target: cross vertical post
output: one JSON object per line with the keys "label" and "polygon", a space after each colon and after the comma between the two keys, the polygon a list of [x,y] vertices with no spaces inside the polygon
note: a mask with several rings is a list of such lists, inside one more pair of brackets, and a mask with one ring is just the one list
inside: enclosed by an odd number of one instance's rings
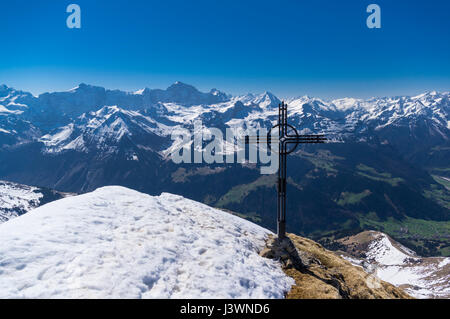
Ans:
{"label": "cross vertical post", "polygon": [[[278,129],[278,136],[279,140],[278,145],[279,163],[277,185],[277,231],[279,240],[283,240],[286,236],[287,184],[287,156],[295,151],[299,144],[319,144],[327,142],[325,135],[299,135],[296,129],[292,125],[288,124],[287,105],[284,101],[279,106],[278,123],[271,130],[266,138],[261,138],[259,135],[255,137],[245,136],[245,144],[258,144],[267,143],[271,147],[271,132],[276,129]],[[272,153],[275,150],[271,149]]]}
{"label": "cross vertical post", "polygon": [[[286,144],[282,142],[279,145],[279,163],[277,187],[278,187],[277,210],[277,232],[280,240],[285,237],[286,229],[286,187],[287,183],[286,179],[287,171],[286,163],[287,159],[286,148]],[[279,137],[286,135],[287,121],[287,105],[283,102],[279,107]]]}

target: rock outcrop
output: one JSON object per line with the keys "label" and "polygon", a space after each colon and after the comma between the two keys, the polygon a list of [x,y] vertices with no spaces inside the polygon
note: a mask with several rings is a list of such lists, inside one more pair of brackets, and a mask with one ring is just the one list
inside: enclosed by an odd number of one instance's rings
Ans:
{"label": "rock outcrop", "polygon": [[271,237],[267,243],[267,248],[262,251],[261,255],[267,258],[279,260],[286,274],[294,279],[296,283],[287,295],[288,299],[408,299],[413,298],[402,290],[367,273],[360,267],[355,266],[336,254],[327,250],[317,243],[311,240],[291,234],[286,239],[280,242],[277,238]]}

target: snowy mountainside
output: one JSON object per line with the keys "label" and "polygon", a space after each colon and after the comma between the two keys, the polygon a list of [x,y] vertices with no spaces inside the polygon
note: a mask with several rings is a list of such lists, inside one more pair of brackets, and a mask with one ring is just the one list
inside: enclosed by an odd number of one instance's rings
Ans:
{"label": "snowy mountainside", "polygon": [[23,185],[4,181],[0,181],[0,223],[2,223],[26,213],[48,202],[59,199],[68,195],[47,189]]}
{"label": "snowy mountainside", "polygon": [[403,246],[385,234],[373,231],[368,231],[357,235],[341,239],[340,243],[344,245],[346,254],[343,256],[354,264],[362,267],[368,272],[383,280],[405,289],[409,294],[417,298],[450,298],[450,257],[421,257],[409,249]]}
{"label": "snowy mountainside", "polygon": [[[99,122],[106,122],[113,111],[128,118],[136,118],[136,124],[120,123],[124,134],[117,137],[132,136],[135,130],[141,130],[166,138],[166,142],[156,148],[161,152],[170,146],[169,134],[177,127],[191,128],[194,120],[202,120],[206,127],[241,126],[245,123],[255,127],[259,125],[269,128],[274,124],[278,116],[277,107],[281,100],[269,91],[259,95],[250,94],[233,97],[214,89],[207,93],[202,93],[193,86],[177,82],[165,90],[155,89],[145,89],[134,92],[126,92],[83,84],[67,92],[44,93],[37,98],[28,93],[16,90],[3,85],[0,91],[0,143],[8,145],[22,143],[26,141],[44,141],[44,152],[63,152],[73,148],[85,152],[80,139],[73,143],[73,136],[66,135],[63,142],[59,133],[57,140],[65,143],[64,147],[54,147],[55,141],[48,141],[48,137],[68,129],[68,125],[81,126],[89,124],[82,121],[94,116]],[[436,144],[448,143],[450,133],[450,106],[449,93],[428,92],[414,97],[398,97],[363,99],[346,98],[328,101],[306,96],[287,100],[291,124],[300,128],[300,133],[326,133],[333,141],[380,141],[402,146],[405,141],[425,142]],[[111,130],[100,130],[97,134],[110,134]],[[143,116],[152,122],[150,131],[147,121],[142,121]],[[102,139],[98,139],[98,143],[106,142]]]}
{"label": "snowy mountainside", "polygon": [[121,187],[106,187],[84,195],[66,198],[40,207],[25,215],[0,225],[0,263],[2,267],[0,274],[0,298],[282,298],[293,284],[293,280],[284,274],[278,262],[259,256],[259,252],[265,245],[265,241],[271,233],[263,228],[232,215],[182,197],[165,193],[154,197]]}
{"label": "snowy mountainside", "polygon": [[81,116],[75,121],[63,127],[52,130],[49,134],[42,136],[39,141],[45,145],[45,152],[50,153],[58,153],[69,150],[74,150],[78,152],[101,151],[110,150],[116,148],[119,141],[124,137],[131,137],[152,135],[156,138],[168,135],[171,130],[166,125],[157,122],[148,116],[135,111],[124,110],[115,106],[106,106],[97,111],[86,113]]}

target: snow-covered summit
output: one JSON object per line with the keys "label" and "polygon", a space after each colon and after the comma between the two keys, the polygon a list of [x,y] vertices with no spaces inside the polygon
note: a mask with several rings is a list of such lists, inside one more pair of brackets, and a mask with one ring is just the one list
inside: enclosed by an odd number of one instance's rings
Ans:
{"label": "snow-covered summit", "polygon": [[260,257],[258,253],[265,245],[265,240],[270,232],[245,220],[176,195],[166,194],[154,197],[120,187],[105,187],[94,192],[53,202],[43,206],[25,215],[0,225],[0,265],[0,298],[283,298],[294,282],[283,273],[278,262]]}

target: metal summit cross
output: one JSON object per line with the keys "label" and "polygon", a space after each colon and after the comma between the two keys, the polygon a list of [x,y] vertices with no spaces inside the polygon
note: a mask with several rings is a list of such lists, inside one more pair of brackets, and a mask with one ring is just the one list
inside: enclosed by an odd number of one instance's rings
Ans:
{"label": "metal summit cross", "polygon": [[268,137],[252,136],[245,136],[245,144],[267,144],[270,150],[271,140],[271,131],[278,129],[279,145],[278,155],[279,153],[278,183],[277,192],[278,193],[277,210],[277,230],[279,239],[284,239],[286,236],[286,197],[287,175],[287,156],[296,150],[299,144],[321,144],[327,141],[325,135],[299,135],[296,129],[287,122],[287,103],[282,102],[279,106],[278,124],[272,127],[267,136]]}

